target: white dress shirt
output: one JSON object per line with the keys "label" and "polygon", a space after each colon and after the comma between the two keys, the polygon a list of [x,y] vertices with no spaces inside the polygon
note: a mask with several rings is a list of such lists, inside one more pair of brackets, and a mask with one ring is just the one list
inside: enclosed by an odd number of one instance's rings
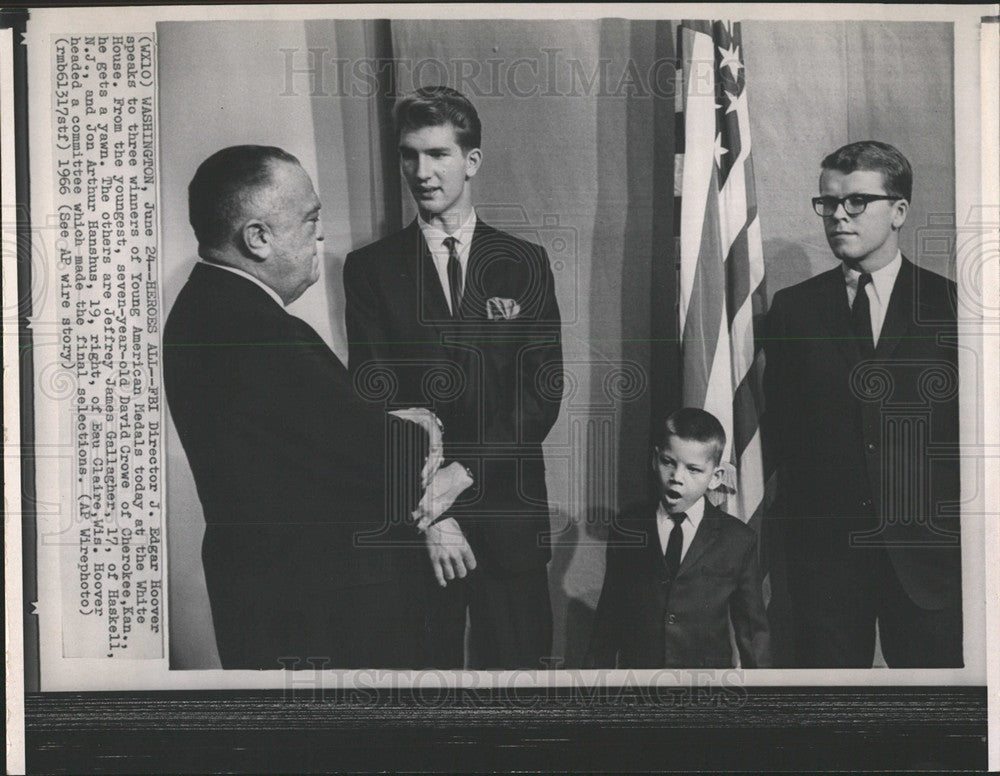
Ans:
{"label": "white dress shirt", "polygon": [[[686,510],[686,518],[681,524],[682,538],[681,561],[684,558],[694,538],[704,514],[705,503],[704,498],[700,498]],[[674,526],[673,521],[661,502],[657,507],[657,528],[662,553],[666,552],[669,536]]]}
{"label": "white dress shirt", "polygon": [[418,214],[417,218],[419,227],[430,250],[449,310],[454,314],[451,308],[451,297],[447,269],[449,250],[442,242],[450,236],[455,238],[457,242],[456,249],[462,272],[463,286],[467,278],[467,268],[472,239],[477,222],[477,218],[474,208],[467,219],[454,233],[450,235],[438,227],[428,223]]}
{"label": "white dress shirt", "polygon": [[227,265],[201,260],[199,263],[218,268],[232,273],[245,278],[257,285],[261,288],[284,309],[285,305],[279,294],[260,280],[252,275],[240,269]]}
{"label": "white dress shirt", "polygon": [[[865,288],[869,301],[874,346],[877,346],[884,321],[889,301],[895,281],[901,267],[902,259],[901,254],[898,250],[893,260],[883,267],[871,273],[872,281]],[[862,273],[844,264],[842,266],[845,277],[849,306],[852,306],[857,292],[858,282]]]}

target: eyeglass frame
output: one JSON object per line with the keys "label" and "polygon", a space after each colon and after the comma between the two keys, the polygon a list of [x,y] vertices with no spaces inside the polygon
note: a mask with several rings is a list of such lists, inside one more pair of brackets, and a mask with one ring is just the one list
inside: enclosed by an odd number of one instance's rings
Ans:
{"label": "eyeglass frame", "polygon": [[[843,207],[846,214],[852,217],[863,214],[866,210],[868,205],[876,201],[894,201],[906,198],[895,195],[882,195],[859,193],[855,193],[839,198],[828,196],[815,197],[811,200],[814,212],[822,218],[829,218],[835,215],[838,208]],[[860,199],[863,203],[862,208],[856,212],[852,212],[846,207],[849,199]],[[821,212],[820,208],[825,204],[824,201],[836,200],[836,204],[829,213]]]}

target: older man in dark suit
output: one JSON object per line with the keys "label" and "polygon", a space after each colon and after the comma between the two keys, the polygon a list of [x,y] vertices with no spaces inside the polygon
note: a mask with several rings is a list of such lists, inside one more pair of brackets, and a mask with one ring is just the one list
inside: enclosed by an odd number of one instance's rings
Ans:
{"label": "older man in dark suit", "polygon": [[823,159],[819,196],[812,201],[840,266],[775,294],[767,323],[765,386],[769,435],[777,454],[779,481],[773,522],[785,540],[798,665],[805,667],[871,667],[877,621],[882,653],[889,667],[959,667],[963,663],[959,520],[958,395],[955,283],[910,263],[898,250],[899,232],[907,217],[912,185],[911,165],[895,147],[867,140],[842,147]]}
{"label": "older man in dark suit", "polygon": [[401,170],[418,208],[418,218],[404,229],[348,255],[344,271],[350,368],[364,391],[371,376],[388,369],[396,391],[387,401],[432,407],[444,423],[445,456],[471,468],[477,486],[427,533],[433,573],[442,589],[430,593],[438,605],[428,624],[442,648],[435,661],[436,667],[462,668],[466,604],[469,609],[473,658],[478,668],[541,668],[551,651],[552,619],[546,569],[550,554],[546,539],[549,528],[545,470],[541,444],[557,418],[561,399],[561,355],[560,320],[551,271],[545,249],[488,226],[478,217],[472,203],[471,182],[481,163],[481,125],[474,107],[463,95],[445,87],[430,87],[401,99],[395,114]]}
{"label": "older man in dark suit", "polygon": [[[219,150],[200,166],[189,187],[190,215],[202,257],[178,297],[167,320],[164,337],[164,379],[170,410],[193,472],[207,523],[202,555],[218,648],[224,668],[278,669],[312,664],[331,667],[412,667],[422,648],[421,601],[412,575],[427,560],[411,514],[433,518],[459,493],[465,473],[457,467],[436,471],[440,456],[435,417],[425,411],[403,413],[431,435],[356,398],[348,372],[310,326],[284,309],[316,281],[319,274],[320,204],[310,179],[293,156],[274,147],[240,146]],[[435,487],[416,501],[433,474]],[[426,464],[421,472],[421,454],[429,448]]]}

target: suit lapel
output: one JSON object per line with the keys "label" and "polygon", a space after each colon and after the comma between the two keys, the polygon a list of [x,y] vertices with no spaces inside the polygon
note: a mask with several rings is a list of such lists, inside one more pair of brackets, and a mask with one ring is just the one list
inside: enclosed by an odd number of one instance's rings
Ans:
{"label": "suit lapel", "polygon": [[474,232],[465,274],[463,296],[461,305],[462,315],[465,320],[486,318],[486,300],[483,293],[484,289],[484,279],[483,275],[490,262],[486,254],[491,247],[495,251],[498,245],[497,241],[488,239],[495,230],[484,223],[481,219],[477,219],[476,227]]}
{"label": "suit lapel", "polygon": [[852,364],[860,360],[861,352],[858,344],[855,340],[851,324],[851,310],[847,298],[846,285],[842,268],[839,266],[826,273],[826,286],[822,293],[826,306],[825,312],[827,327],[831,338],[836,345],[839,352]]}
{"label": "suit lapel", "polygon": [[417,295],[419,302],[419,318],[421,322],[439,324],[450,321],[451,315],[430,249],[415,219],[403,233],[403,249],[405,253],[410,277],[417,285]]}
{"label": "suit lapel", "polygon": [[667,579],[667,568],[664,555],[664,550],[660,542],[658,526],[657,505],[653,503],[642,516],[641,529],[645,537],[645,545],[635,559],[635,567],[642,570],[645,575],[656,582],[655,587],[662,606],[666,606],[670,585],[659,584]]}
{"label": "suit lapel", "polygon": [[623,532],[623,542],[634,542],[636,534],[641,534],[643,539],[642,547],[636,545],[634,553],[630,548],[628,553],[631,563],[637,568],[655,569],[654,576],[660,576],[660,571],[664,564],[664,554],[660,543],[657,519],[657,505],[654,503],[644,506],[641,511],[627,517],[622,524]]}
{"label": "suit lapel", "polygon": [[913,265],[904,258],[896,278],[890,297],[875,353],[875,357],[881,360],[890,358],[901,340],[905,335],[914,319]]}
{"label": "suit lapel", "polygon": [[[416,221],[406,229],[412,234],[404,234],[405,243],[414,247],[409,252],[409,270],[412,277],[419,278],[422,320],[446,326],[452,334],[455,320],[452,316],[430,250]],[[499,243],[489,238],[497,231],[478,218],[474,232],[464,276],[461,309],[463,321],[486,319],[486,299],[484,295],[484,274],[495,256]]]}
{"label": "suit lapel", "polygon": [[643,524],[643,530],[646,536],[646,545],[645,550],[648,561],[654,567],[658,569],[664,565],[664,552],[660,542],[658,527],[656,506],[654,505],[646,515]]}
{"label": "suit lapel", "polygon": [[718,515],[716,510],[706,499],[704,513],[694,538],[687,552],[683,558],[677,576],[679,577],[694,568],[704,553],[712,547],[717,540],[718,522]]}

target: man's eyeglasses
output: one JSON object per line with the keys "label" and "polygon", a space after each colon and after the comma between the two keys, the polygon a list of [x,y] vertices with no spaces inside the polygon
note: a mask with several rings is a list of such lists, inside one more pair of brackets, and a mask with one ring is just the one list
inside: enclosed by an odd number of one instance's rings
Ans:
{"label": "man's eyeglasses", "polygon": [[852,194],[842,198],[830,196],[815,197],[811,200],[815,212],[822,217],[830,217],[834,216],[839,206],[843,205],[845,212],[850,216],[856,216],[862,214],[866,209],[868,204],[875,201],[888,200],[897,200],[902,198],[894,195]]}

